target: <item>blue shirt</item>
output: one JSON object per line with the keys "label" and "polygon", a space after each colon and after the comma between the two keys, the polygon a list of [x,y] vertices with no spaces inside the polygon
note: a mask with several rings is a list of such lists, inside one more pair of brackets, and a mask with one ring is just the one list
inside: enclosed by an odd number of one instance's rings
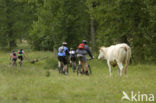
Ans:
{"label": "blue shirt", "polygon": [[58,56],[66,56],[66,52],[68,49],[68,48],[64,46],[60,46],[62,47],[59,47],[58,52]]}

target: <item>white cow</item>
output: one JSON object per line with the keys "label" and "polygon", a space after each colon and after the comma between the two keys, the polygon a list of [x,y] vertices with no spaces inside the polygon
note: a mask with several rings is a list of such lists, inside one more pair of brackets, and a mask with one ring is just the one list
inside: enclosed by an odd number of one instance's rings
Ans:
{"label": "white cow", "polygon": [[[103,58],[107,60],[108,68],[109,66],[110,77],[112,74],[111,64],[114,68],[114,66],[118,65],[120,73],[120,76],[122,76],[122,74],[123,70],[125,74],[126,74],[126,70],[129,62],[130,61],[131,53],[131,49],[127,44],[123,43],[121,44],[113,45],[109,47],[100,47],[99,53],[100,51],[98,58],[99,59]],[[125,65],[124,70],[123,67],[123,63],[125,63]]]}

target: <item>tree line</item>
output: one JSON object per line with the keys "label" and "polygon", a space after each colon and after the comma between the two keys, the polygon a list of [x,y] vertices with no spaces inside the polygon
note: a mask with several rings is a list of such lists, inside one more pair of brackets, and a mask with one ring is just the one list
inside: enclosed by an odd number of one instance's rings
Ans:
{"label": "tree line", "polygon": [[84,39],[88,40],[91,47],[93,51],[98,52],[98,47],[103,46],[109,46],[113,44],[122,43],[126,43],[131,46],[132,50],[132,54],[135,62],[152,61],[156,61],[156,24],[156,12],[155,14],[156,6],[156,0],[1,0],[0,3],[0,47],[14,49],[17,45],[17,41],[27,40],[33,49],[40,50],[53,50],[57,48],[63,41],[67,41],[69,46],[76,48],[79,43]]}

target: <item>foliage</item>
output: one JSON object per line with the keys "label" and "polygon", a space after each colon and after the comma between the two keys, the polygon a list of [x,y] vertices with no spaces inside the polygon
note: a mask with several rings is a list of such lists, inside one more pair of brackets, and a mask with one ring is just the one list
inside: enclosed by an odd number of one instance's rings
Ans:
{"label": "foliage", "polygon": [[0,38],[0,43],[1,47],[9,47],[11,49],[17,45],[16,42],[18,40],[26,39],[33,20],[35,20],[34,14],[35,10],[34,7],[35,7],[33,3],[28,3],[24,1],[8,0],[1,0],[0,3],[0,13],[1,11],[0,20]]}
{"label": "foliage", "polygon": [[[52,0],[50,1],[46,1],[43,6],[39,9],[37,14],[38,16],[38,21],[37,21],[33,23],[33,27],[30,33],[31,42],[36,49],[48,49],[48,47],[50,47],[49,49],[57,48],[63,41],[67,41],[70,47],[72,47],[70,46],[76,47],[78,42],[80,42],[82,38],[86,38],[88,36],[89,32],[89,22],[88,24],[89,18],[88,19],[89,14],[85,11],[87,11],[87,8],[83,2],[79,0],[74,0],[76,1],[70,0],[62,0],[60,1],[56,0]],[[46,45],[49,44],[51,45]]]}
{"label": "foliage", "polygon": [[133,53],[132,54],[135,59],[135,62],[144,61],[146,58],[146,60],[151,57],[155,56],[156,55],[152,53],[156,50],[156,44],[153,40],[155,39],[155,30],[152,26],[151,28],[151,22],[153,22],[152,24],[155,25],[154,21],[155,21],[153,14],[153,11],[150,10],[156,6],[149,4],[153,2],[150,1],[144,0],[118,0],[114,1],[108,0],[98,1],[100,0],[95,0],[96,5],[96,9],[92,9],[93,16],[97,22],[98,23],[97,32],[97,46],[99,46],[103,45],[107,46],[118,43],[126,43],[130,45]]}
{"label": "foliage", "polygon": [[[0,37],[0,47],[6,47],[11,49],[17,45],[17,40],[21,41],[24,39],[28,41],[33,49],[38,50],[52,50],[56,49],[60,46],[63,41],[68,41],[68,47],[77,48],[77,45],[84,39],[88,39],[90,47],[94,47],[94,40],[96,45],[95,50],[98,51],[98,47],[103,45],[108,46],[119,43],[126,43],[130,45],[132,49],[132,53],[134,62],[152,61],[156,61],[156,53],[154,53],[156,49],[156,14],[155,12],[156,8],[156,4],[155,0],[118,0],[114,1],[110,0],[52,0],[1,0],[0,3]],[[95,28],[96,36],[91,36],[92,32],[91,28]],[[94,26],[92,24],[94,20]]]}
{"label": "foliage", "polygon": [[58,67],[58,63],[57,59],[53,58],[48,58],[46,61],[45,67],[43,68],[48,69],[52,69],[56,70]]}

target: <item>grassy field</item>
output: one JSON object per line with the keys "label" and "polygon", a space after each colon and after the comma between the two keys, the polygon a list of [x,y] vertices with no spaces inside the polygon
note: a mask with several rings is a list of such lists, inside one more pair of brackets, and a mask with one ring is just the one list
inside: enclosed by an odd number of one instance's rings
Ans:
{"label": "grassy field", "polygon": [[[156,95],[156,65],[130,65],[128,68],[128,73],[125,77],[120,77],[117,68],[113,68],[113,75],[111,78],[109,75],[108,68],[105,61],[99,61],[95,59],[90,62],[92,68],[93,74],[90,76],[78,76],[74,73],[70,72],[68,76],[59,75],[57,70],[54,69],[56,62],[53,58],[53,54],[50,52],[31,52],[27,51],[27,59],[25,59],[23,67],[21,69],[19,66],[12,68],[14,67],[9,66],[9,53],[5,52],[0,52],[0,103],[130,103],[128,100],[121,101],[121,97],[123,96],[122,92],[125,91],[128,95],[132,90],[136,93],[140,92],[141,93],[152,94]],[[44,57],[49,56],[48,60],[42,60],[35,64],[29,64],[29,60],[40,57]]]}

